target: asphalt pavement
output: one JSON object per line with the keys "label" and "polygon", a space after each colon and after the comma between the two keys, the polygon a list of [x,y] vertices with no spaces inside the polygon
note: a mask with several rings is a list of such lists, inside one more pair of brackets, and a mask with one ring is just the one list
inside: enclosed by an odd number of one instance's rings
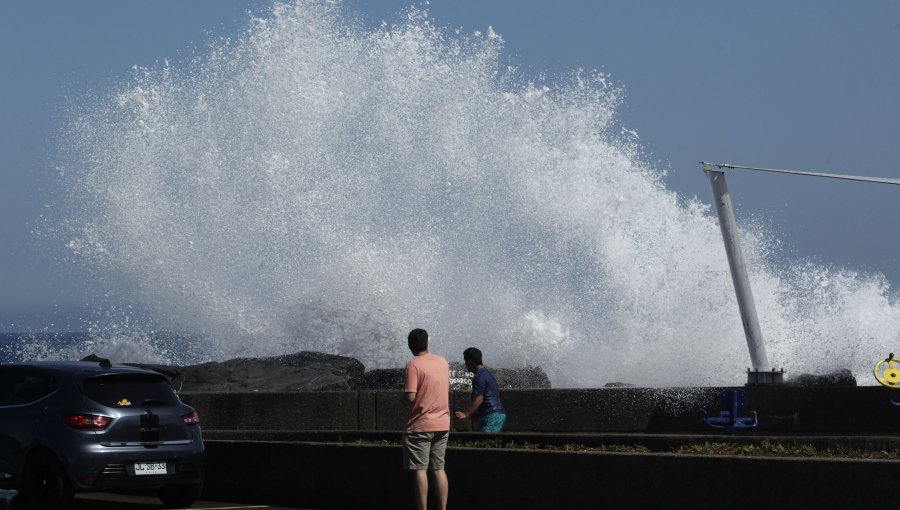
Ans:
{"label": "asphalt pavement", "polygon": [[[157,498],[149,496],[103,493],[78,493],[67,510],[145,510],[165,508]],[[189,508],[193,510],[199,509],[212,510],[268,509],[266,510],[316,510],[296,507],[273,506],[262,504],[248,504],[205,501],[201,500],[196,502]],[[12,500],[16,493],[12,491],[6,491],[0,490],[0,508],[14,508]]]}

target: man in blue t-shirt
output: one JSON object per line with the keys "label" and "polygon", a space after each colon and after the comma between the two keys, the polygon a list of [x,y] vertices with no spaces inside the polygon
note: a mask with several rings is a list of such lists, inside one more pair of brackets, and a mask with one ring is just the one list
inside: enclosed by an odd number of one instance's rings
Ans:
{"label": "man in blue t-shirt", "polygon": [[468,408],[464,411],[456,411],[455,418],[462,420],[472,417],[478,419],[478,425],[475,429],[479,432],[501,432],[506,420],[506,414],[500,398],[498,385],[493,375],[483,364],[481,351],[473,346],[465,350],[463,355],[467,371],[474,373],[472,380],[472,400]]}

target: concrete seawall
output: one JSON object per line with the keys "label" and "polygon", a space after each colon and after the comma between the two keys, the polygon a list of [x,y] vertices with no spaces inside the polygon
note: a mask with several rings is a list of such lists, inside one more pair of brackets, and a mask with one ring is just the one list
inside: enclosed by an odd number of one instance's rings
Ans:
{"label": "concrete seawall", "polygon": [[[900,461],[809,458],[704,456],[668,453],[677,445],[703,438],[726,440],[702,422],[703,408],[715,416],[719,388],[651,389],[613,388],[608,389],[510,390],[502,394],[509,416],[503,442],[562,444],[597,442],[646,445],[653,453],[569,452],[527,449],[450,447],[446,460],[451,489],[450,507],[459,509],[734,508],[848,509],[882,505],[891,500],[900,478]],[[204,498],[320,508],[412,509],[411,482],[400,466],[401,450],[395,443],[406,414],[396,390],[299,393],[184,393],[180,397],[199,411],[206,438],[209,466]],[[760,427],[728,441],[762,441],[762,435],[780,435],[829,448],[837,444],[854,448],[896,451],[900,433],[900,409],[889,404],[890,390],[878,387],[804,388],[786,386],[745,388],[749,404],[742,414],[757,411]],[[465,422],[455,422],[457,438],[478,438]],[[458,410],[468,404],[469,394],[455,391],[452,406]],[[354,444],[354,438],[365,438],[370,444]],[[825,435],[850,436],[836,440]]]}
{"label": "concrete seawall", "polygon": [[[509,414],[505,431],[562,433],[577,432],[625,432],[676,433],[710,431],[701,418],[703,409],[717,416],[716,400],[722,388],[678,388],[656,389],[634,388],[610,388],[606,389],[572,389],[508,390],[503,392],[503,400]],[[227,430],[355,430],[396,431],[402,429],[405,410],[396,391],[348,391],[344,392],[270,393],[183,393],[180,398],[198,410],[204,429]],[[889,405],[890,390],[880,387],[745,387],[748,402],[743,415],[756,410],[760,423],[754,433],[786,433],[897,434],[900,430],[900,408]],[[452,407],[460,410],[468,404],[469,394],[454,391]],[[457,430],[469,430],[470,423],[454,421]]]}
{"label": "concrete seawall", "polygon": [[[450,508],[483,509],[509,508],[524,509],[660,508],[733,509],[790,508],[794,510],[850,509],[881,506],[892,500],[900,475],[900,462],[890,461],[704,456],[665,454],[640,454],[463,448],[449,448],[447,455],[447,472],[451,486]],[[207,444],[209,467],[204,498],[322,508],[397,509],[413,508],[411,482],[401,467],[400,447],[287,442],[209,440]]]}

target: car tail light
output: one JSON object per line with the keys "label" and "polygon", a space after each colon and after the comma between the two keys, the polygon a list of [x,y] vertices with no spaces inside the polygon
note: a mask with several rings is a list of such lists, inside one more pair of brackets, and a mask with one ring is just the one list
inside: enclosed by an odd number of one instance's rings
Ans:
{"label": "car tail light", "polygon": [[184,415],[180,417],[185,426],[190,426],[199,425],[200,419],[198,413],[195,411]]}
{"label": "car tail light", "polygon": [[106,416],[93,414],[85,414],[69,414],[63,415],[64,422],[71,427],[84,430],[102,430],[106,428],[112,420],[112,418]]}

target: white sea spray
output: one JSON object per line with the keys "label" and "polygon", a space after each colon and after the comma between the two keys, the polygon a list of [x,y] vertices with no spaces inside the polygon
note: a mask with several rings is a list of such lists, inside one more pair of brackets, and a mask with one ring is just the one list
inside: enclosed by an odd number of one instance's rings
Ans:
{"label": "white sea spray", "polygon": [[[128,280],[126,298],[152,310],[157,324],[204,334],[201,358],[214,359],[314,350],[357,357],[369,368],[403,366],[406,331],[421,326],[431,331],[434,351],[456,360],[467,346],[479,346],[492,366],[542,366],[556,387],[593,387],[613,380],[653,386],[699,386],[742,383],[749,359],[716,218],[702,199],[680,197],[663,186],[663,173],[645,160],[634,132],[616,121],[623,94],[605,75],[581,72],[535,84],[502,63],[503,40],[495,33],[467,35],[440,28],[422,10],[408,9],[404,21],[372,30],[355,23],[340,4],[302,1],[276,4],[269,16],[252,19],[241,37],[216,43],[188,64],[136,70],[132,81],[113,95],[79,104],[64,138],[68,156],[62,176],[68,191],[59,228],[73,254],[100,274]],[[870,364],[900,346],[900,303],[883,276],[778,259],[777,239],[765,229],[743,226],[741,237],[771,363],[793,373],[849,368],[866,383]],[[178,352],[160,357],[177,362]]]}

